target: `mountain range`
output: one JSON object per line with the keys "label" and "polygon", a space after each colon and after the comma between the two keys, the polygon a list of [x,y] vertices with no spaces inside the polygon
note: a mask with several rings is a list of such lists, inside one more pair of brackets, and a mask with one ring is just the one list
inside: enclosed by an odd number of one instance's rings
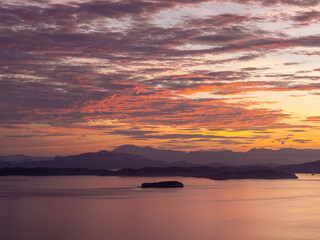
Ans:
{"label": "mountain range", "polygon": [[313,161],[320,159],[320,150],[308,149],[303,149],[285,148],[277,150],[263,149],[252,149],[246,152],[234,152],[230,150],[200,151],[193,151],[189,152],[157,149],[150,147],[140,147],[132,145],[122,145],[112,151],[144,156],[149,159],[167,162],[183,161],[203,165],[215,165],[219,164],[224,165],[274,165],[295,164]]}
{"label": "mountain range", "polygon": [[165,163],[155,160],[151,160],[146,158],[142,156],[134,155],[109,151],[101,151],[94,153],[85,153],[77,155],[63,156],[59,156],[54,158],[50,160],[36,161],[26,161],[17,163],[5,162],[0,162],[0,167],[25,167],[29,168],[38,167],[44,167],[67,168],[75,168],[98,169],[107,169],[130,168],[153,167],[158,167],[165,166]]}
{"label": "mountain range", "polygon": [[235,166],[264,166],[273,167],[286,165],[288,168],[292,165],[315,161],[320,159],[320,150],[306,149],[281,149],[277,150],[261,149],[252,149],[246,152],[234,152],[229,150],[213,151],[196,151],[188,152],[158,149],[150,147],[140,147],[132,145],[124,145],[111,151],[103,151],[66,156],[58,156],[49,159],[45,157],[34,157],[23,155],[18,155],[4,156],[0,157],[0,167],[22,167],[26,168],[43,167],[68,168],[105,169],[135,168],[150,167],[187,167],[208,166],[212,167]]}
{"label": "mountain range", "polygon": [[31,156],[18,154],[14,154],[16,155],[0,156],[0,162],[6,162],[17,163],[22,162],[39,161],[48,160],[52,158],[50,157]]}

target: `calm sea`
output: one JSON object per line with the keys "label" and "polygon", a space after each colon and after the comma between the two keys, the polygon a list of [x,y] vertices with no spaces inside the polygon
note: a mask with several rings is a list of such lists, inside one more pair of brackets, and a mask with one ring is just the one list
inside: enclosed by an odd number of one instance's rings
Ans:
{"label": "calm sea", "polygon": [[[309,239],[316,240],[320,238],[320,175],[299,175],[300,180],[240,180],[216,181],[204,179],[182,178],[98,177],[94,176],[76,177],[0,177],[0,238],[6,240],[187,240],[305,240]],[[152,182],[162,180],[177,180],[184,183],[185,189],[142,189],[137,187],[144,182]]]}

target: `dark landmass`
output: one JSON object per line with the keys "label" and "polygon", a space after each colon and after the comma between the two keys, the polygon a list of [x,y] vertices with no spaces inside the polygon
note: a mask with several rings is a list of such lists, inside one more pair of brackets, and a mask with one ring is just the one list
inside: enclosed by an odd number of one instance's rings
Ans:
{"label": "dark landmass", "polygon": [[[305,150],[295,149],[282,149],[278,150],[258,149],[253,149],[247,152],[234,152],[229,150],[213,151],[200,151],[188,152],[156,149],[149,147],[139,147],[131,145],[125,145],[112,151],[104,151],[65,156],[58,156],[51,159],[47,159],[42,157],[32,157],[24,155],[20,155],[2,156],[3,159],[0,158],[0,168],[9,167],[13,167],[34,168],[38,167],[51,168],[75,168],[98,169],[111,169],[132,168],[155,167],[196,167],[207,166],[213,168],[249,166],[260,166],[287,171],[294,172],[294,169],[299,169],[300,172],[314,172],[311,168],[318,167],[311,164],[310,167],[304,166],[297,167],[296,164],[306,163],[305,162],[318,160],[320,155],[320,150],[304,149]],[[277,168],[286,164],[282,169]]]}
{"label": "dark landmass", "polygon": [[50,158],[51,157],[46,157],[32,156],[17,154],[16,155],[0,156],[0,163],[3,162],[16,163],[25,162],[38,161],[49,160]]}
{"label": "dark landmass", "polygon": [[136,176],[140,177],[167,176],[199,177],[204,177],[210,174],[217,173],[223,170],[207,167],[149,167],[137,169],[129,168],[122,169],[113,171],[105,169],[95,169],[73,168],[56,168],[46,167],[28,168],[16,167],[14,168],[0,168],[0,176],[18,175],[33,176],[56,176],[67,175],[87,175],[110,176],[130,176],[134,177]]}
{"label": "dark landmass", "polygon": [[166,162],[184,161],[202,165],[209,165],[214,166],[219,165],[255,165],[266,166],[290,164],[298,164],[318,160],[320,155],[320,150],[308,149],[301,149],[285,148],[277,150],[263,149],[252,149],[246,152],[234,152],[229,150],[207,151],[196,151],[188,152],[158,149],[150,147],[142,147],[131,145],[124,145],[114,149],[115,152],[119,152],[143,156],[152,160],[156,160]]}
{"label": "dark landmass", "polygon": [[260,167],[229,167],[215,168],[207,167],[203,166],[204,167],[179,168],[180,167],[158,168],[152,168],[130,169],[122,169],[117,172],[118,175],[123,176],[155,176],[159,177],[164,176],[177,176],[186,177],[207,178],[216,180],[239,179],[286,179],[297,178],[296,174]]}
{"label": "dark landmass", "polygon": [[0,161],[0,168],[12,167],[15,166],[11,163],[6,161],[2,161],[1,163]]}
{"label": "dark landmass", "polygon": [[181,188],[185,186],[180,182],[176,181],[163,181],[161,182],[145,183],[144,182],[141,186],[141,188]]}
{"label": "dark landmass", "polygon": [[125,176],[154,177],[171,176],[192,177],[204,177],[210,174],[216,173],[220,171],[220,170],[213,168],[202,166],[204,167],[159,167],[149,168],[131,169],[125,168],[127,169],[121,169],[116,172],[120,176]]}
{"label": "dark landmass", "polygon": [[182,161],[170,162],[170,163],[154,160],[147,159],[146,157],[124,153],[113,152],[107,151],[101,151],[94,153],[86,153],[77,155],[73,155],[60,157],[56,157],[50,160],[36,161],[24,161],[20,162],[4,161],[0,162],[0,168],[9,167],[13,167],[34,168],[38,167],[57,168],[75,168],[98,169],[112,169],[131,168],[154,167],[189,167],[200,166],[198,164]]}
{"label": "dark landmass", "polygon": [[202,164],[198,164],[184,161],[175,161],[177,162],[173,162],[167,163],[169,162],[164,162],[164,164],[168,167],[193,167],[206,166]]}
{"label": "dark landmass", "polygon": [[281,171],[291,172],[298,173],[320,173],[320,160],[317,161],[300,164],[296,164],[288,165],[281,166],[276,169],[279,169]]}
{"label": "dark landmass", "polygon": [[168,162],[182,161],[186,161],[187,160],[186,156],[186,152],[180,151],[170,150],[158,149],[150,147],[141,147],[133,145],[123,145],[119,147],[112,151],[126,153],[135,155],[139,155],[144,156],[150,159]]}
{"label": "dark landmass", "polygon": [[[56,157],[50,160],[36,161],[25,161],[19,162],[18,157],[14,162],[10,161],[0,161],[0,176],[15,175],[40,176],[82,175],[113,176],[148,176],[152,177],[157,176],[173,176],[192,177],[207,178],[219,180],[226,179],[285,179],[296,178],[295,173],[320,173],[320,161],[309,162],[300,164],[294,164],[278,166],[262,166],[258,163],[252,166],[242,165],[223,165],[216,163],[205,165],[198,164],[186,161],[178,161],[166,162],[149,159],[143,156],[135,155],[113,151],[101,151],[96,153],[89,153],[60,157]],[[271,150],[255,149],[248,152],[268,152]],[[290,149],[282,149],[277,152],[297,151]],[[165,151],[165,154],[169,155],[173,151]],[[163,150],[148,149],[150,152]],[[113,172],[109,169],[121,169]],[[209,152],[203,152],[200,154],[209,154]],[[233,153],[232,151],[225,151],[223,152]],[[182,152],[174,154],[187,154]],[[26,155],[13,155],[21,157]],[[191,152],[190,154],[196,154],[196,152]],[[300,150],[304,152],[310,150]],[[220,155],[221,159],[225,159]]]}
{"label": "dark landmass", "polygon": [[15,168],[4,168],[0,169],[0,176],[87,176],[91,175],[96,176],[116,176],[114,172],[109,170],[103,169],[93,169],[71,168],[45,168],[41,167],[35,168],[25,168],[17,167]]}
{"label": "dark landmass", "polygon": [[273,170],[265,169],[256,169],[256,170],[236,171],[235,171],[219,173],[206,177],[208,178],[216,180],[241,179],[297,179],[298,177],[293,173],[282,172]]}
{"label": "dark landmass", "polygon": [[31,176],[65,176],[84,175],[107,176],[128,176],[137,177],[174,176],[189,177],[206,178],[218,180],[235,179],[280,179],[297,178],[293,173],[289,173],[268,169],[263,169],[259,168],[255,169],[251,168],[225,168],[195,167],[155,167],[151,168],[131,169],[121,169],[116,171],[112,171],[104,169],[93,169],[71,168],[0,168],[0,176],[10,176],[14,175]]}
{"label": "dark landmass", "polygon": [[11,166],[14,167],[20,167],[29,168],[42,167],[65,168],[75,168],[98,169],[110,169],[131,168],[154,167],[159,167],[166,166],[166,164],[160,161],[152,160],[146,158],[142,156],[138,156],[124,153],[120,153],[107,151],[101,151],[94,153],[86,153],[77,155],[73,155],[61,157],[55,157],[54,159],[50,160],[34,162],[29,162],[19,163]]}

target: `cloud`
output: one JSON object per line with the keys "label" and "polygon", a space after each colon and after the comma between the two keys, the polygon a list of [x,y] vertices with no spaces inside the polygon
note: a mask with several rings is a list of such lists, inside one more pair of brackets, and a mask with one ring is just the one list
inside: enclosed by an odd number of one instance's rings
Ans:
{"label": "cloud", "polygon": [[[38,2],[31,4],[6,3],[0,6],[0,52],[0,124],[9,138],[28,136],[60,137],[59,133],[49,131],[32,132],[33,126],[41,126],[45,129],[58,128],[71,137],[77,135],[76,131],[104,135],[122,135],[138,141],[178,139],[186,139],[190,141],[210,141],[220,144],[246,144],[248,139],[237,140],[211,135],[195,134],[207,129],[255,131],[258,135],[272,135],[270,129],[287,129],[300,127],[287,122],[292,117],[285,108],[272,108],[268,99],[258,100],[251,97],[265,92],[278,94],[291,91],[293,96],[301,96],[302,101],[312,93],[315,98],[320,86],[320,77],[316,75],[317,69],[310,63],[319,55],[320,35],[309,31],[298,32],[297,28],[287,29],[282,21],[286,15],[296,24],[313,24],[319,20],[317,11],[304,9],[318,5],[319,1],[261,0],[230,0],[227,4],[234,7],[232,12],[224,9],[216,11],[216,6],[227,1],[166,0],[162,1],[121,1],[88,1],[61,3]],[[177,129],[190,129],[180,134],[157,131],[159,126]],[[317,117],[307,117],[303,123],[312,125],[318,121]],[[272,20],[271,8],[280,12],[277,21]],[[246,7],[260,7],[259,13],[248,11]],[[151,126],[157,127],[155,131],[144,130]],[[273,28],[267,28],[272,23]]]}
{"label": "cloud", "polygon": [[287,131],[294,132],[306,132],[306,130],[300,129],[292,129]]}
{"label": "cloud", "polygon": [[279,4],[288,5],[300,6],[304,7],[311,6],[315,6],[319,5],[320,1],[318,0],[229,0],[231,1],[239,3],[246,4],[260,3],[267,6],[271,6]]}
{"label": "cloud", "polygon": [[184,24],[187,27],[200,27],[198,26],[204,27],[208,27],[213,28],[213,27],[217,28],[226,27],[231,26],[229,25],[239,24],[245,21],[250,20],[250,16],[249,15],[231,14],[227,13],[225,14],[213,15],[209,17],[204,18],[192,19],[186,18]]}
{"label": "cloud", "polygon": [[159,134],[159,132],[153,131],[140,131],[124,130],[126,131],[120,130],[116,130],[118,131],[113,131],[112,134],[118,134],[132,137],[134,139],[153,139],[164,140],[181,139],[188,140],[186,139],[196,140],[194,141],[213,139],[245,139],[245,137],[240,137],[236,136],[234,137],[230,137],[218,135],[198,134],[179,134],[175,133],[171,134]]}
{"label": "cloud", "polygon": [[8,138],[29,138],[37,136],[35,135],[8,135],[4,137]]}
{"label": "cloud", "polygon": [[292,142],[301,143],[299,144],[304,144],[312,141],[313,140],[305,139],[293,139]]}
{"label": "cloud", "polygon": [[295,15],[291,17],[291,20],[298,24],[303,25],[308,25],[312,23],[313,22],[318,22],[320,19],[320,12],[315,10],[311,11],[303,12],[299,12]]}
{"label": "cloud", "polygon": [[309,122],[313,122],[317,123],[320,122],[320,116],[310,116],[306,118],[305,121]]}

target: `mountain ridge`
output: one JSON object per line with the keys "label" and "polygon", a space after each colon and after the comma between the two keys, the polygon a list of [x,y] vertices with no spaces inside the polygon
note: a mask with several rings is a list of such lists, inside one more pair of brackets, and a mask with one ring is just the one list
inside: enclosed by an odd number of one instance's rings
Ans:
{"label": "mountain ridge", "polygon": [[114,149],[113,151],[126,153],[144,156],[150,159],[155,160],[168,162],[177,161],[183,161],[200,164],[209,164],[238,165],[249,165],[253,164],[266,165],[274,165],[295,164],[313,161],[320,159],[320,150],[316,149],[306,149],[284,148],[276,150],[261,148],[260,149],[254,148],[246,152],[236,152],[229,150],[223,150],[219,151],[215,150],[208,150],[192,151],[188,152],[171,150],[164,150],[151,147],[141,147],[133,145],[123,145]]}
{"label": "mountain ridge", "polygon": [[206,166],[216,167],[223,166],[265,166],[272,167],[276,166],[300,164],[308,162],[312,162],[320,159],[320,150],[308,149],[298,149],[286,148],[277,150],[263,149],[252,149],[246,152],[234,152],[230,150],[212,151],[213,150],[205,151],[192,151],[188,152],[171,150],[166,150],[149,147],[141,147],[133,145],[123,145],[111,151],[104,150],[97,152],[90,152],[66,156],[57,156],[50,159],[40,160],[36,158],[30,159],[23,158],[28,155],[11,155],[11,160],[5,160],[0,161],[0,167],[51,167],[72,168],[107,169],[130,168],[153,167],[162,167],[175,166],[179,167]]}
{"label": "mountain ridge", "polygon": [[84,153],[76,155],[63,156],[59,156],[49,160],[34,162],[26,162],[15,164],[15,166],[20,167],[26,167],[30,168],[37,167],[45,167],[68,168],[76,168],[99,169],[115,169],[127,167],[131,168],[152,167],[161,167],[166,165],[160,161],[152,160],[148,159],[142,156],[138,156],[124,153],[120,153],[109,151],[104,150],[97,152],[92,152]]}

